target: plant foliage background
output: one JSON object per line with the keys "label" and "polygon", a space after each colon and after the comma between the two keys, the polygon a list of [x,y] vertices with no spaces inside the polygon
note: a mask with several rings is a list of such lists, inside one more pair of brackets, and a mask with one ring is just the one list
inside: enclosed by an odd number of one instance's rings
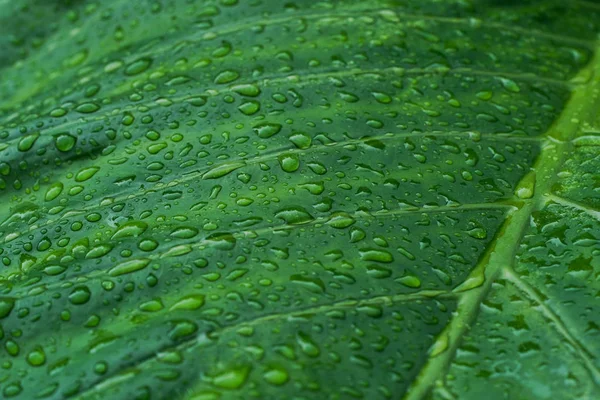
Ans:
{"label": "plant foliage background", "polygon": [[0,0],[0,394],[7,399],[422,399],[600,399],[600,156],[599,120],[600,58],[596,53],[600,6],[597,1],[402,0],[242,0],[84,1]]}

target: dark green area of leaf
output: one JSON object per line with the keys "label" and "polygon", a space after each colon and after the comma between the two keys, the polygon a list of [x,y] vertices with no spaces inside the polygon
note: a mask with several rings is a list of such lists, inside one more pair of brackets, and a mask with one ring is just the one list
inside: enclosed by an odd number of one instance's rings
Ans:
{"label": "dark green area of leaf", "polygon": [[600,280],[600,120],[596,115],[600,85],[596,40],[600,22],[600,3],[595,1],[393,0],[288,1],[268,0],[58,1],[0,1],[0,292],[0,397],[10,399],[412,399],[600,399]]}

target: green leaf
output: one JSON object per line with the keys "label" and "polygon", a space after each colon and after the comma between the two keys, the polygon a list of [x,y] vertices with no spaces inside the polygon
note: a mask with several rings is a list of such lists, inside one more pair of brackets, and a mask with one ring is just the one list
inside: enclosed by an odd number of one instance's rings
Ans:
{"label": "green leaf", "polygon": [[10,399],[388,399],[600,399],[600,116],[599,2],[595,1],[403,0],[280,1],[276,0],[64,1],[0,1],[0,141],[0,397]]}

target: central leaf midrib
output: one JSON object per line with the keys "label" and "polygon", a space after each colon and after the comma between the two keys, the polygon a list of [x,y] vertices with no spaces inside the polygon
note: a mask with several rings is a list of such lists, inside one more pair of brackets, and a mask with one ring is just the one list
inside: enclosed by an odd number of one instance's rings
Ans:
{"label": "central leaf midrib", "polygon": [[[512,213],[496,235],[496,239],[488,250],[480,263],[472,272],[466,280],[483,275],[485,279],[482,285],[465,292],[460,299],[457,314],[437,339],[449,344],[445,349],[429,359],[414,382],[405,395],[404,400],[421,400],[430,392],[436,380],[442,379],[456,353],[462,337],[477,317],[480,305],[491,289],[493,282],[505,271],[512,271],[518,249],[525,231],[528,227],[532,213],[544,207],[550,199],[548,195],[560,168],[573,147],[573,141],[581,131],[580,124],[595,115],[595,103],[600,93],[600,51],[596,50],[594,57],[587,67],[581,70],[575,79],[593,77],[587,84],[575,89],[565,107],[560,115],[544,136],[551,140],[543,145],[541,153],[532,168],[537,177],[534,192],[534,197],[528,200],[516,211]],[[589,370],[589,363],[584,361],[584,365]],[[595,371],[590,371],[591,376],[595,376]]]}

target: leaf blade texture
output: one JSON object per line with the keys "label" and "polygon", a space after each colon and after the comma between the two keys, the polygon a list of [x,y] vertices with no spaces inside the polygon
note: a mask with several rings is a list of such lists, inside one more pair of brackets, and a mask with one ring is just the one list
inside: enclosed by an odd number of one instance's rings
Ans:
{"label": "leaf blade texture", "polygon": [[600,117],[600,59],[597,40],[600,3],[592,1],[308,1],[47,1],[0,2],[0,19],[7,34],[0,37],[0,256],[0,392],[4,398],[97,399],[481,399],[592,399],[600,397],[598,274],[600,269]]}

